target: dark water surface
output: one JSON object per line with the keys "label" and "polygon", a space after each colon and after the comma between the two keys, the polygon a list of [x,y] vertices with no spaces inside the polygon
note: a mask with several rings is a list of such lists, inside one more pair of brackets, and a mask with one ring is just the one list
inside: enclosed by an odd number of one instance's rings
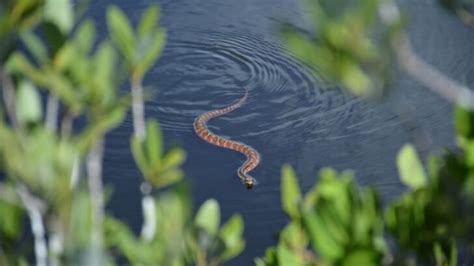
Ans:
{"label": "dark water surface", "polygon": [[[167,28],[169,36],[163,56],[147,76],[145,84],[155,88],[156,97],[146,105],[147,116],[157,118],[161,123],[167,144],[184,146],[188,154],[185,170],[192,183],[196,207],[209,198],[216,198],[220,203],[224,220],[237,211],[243,215],[245,222],[245,237],[247,244],[245,252],[227,265],[251,265],[254,258],[264,253],[264,248],[274,243],[276,233],[287,221],[280,208],[280,166],[287,162],[294,166],[300,178],[300,184],[305,191],[314,183],[318,170],[324,166],[332,166],[339,170],[354,169],[359,184],[379,186],[384,200],[389,200],[404,190],[398,179],[395,164],[396,152],[405,142],[413,142],[424,156],[440,145],[453,146],[453,134],[450,105],[409,79],[403,77],[389,97],[381,103],[370,103],[344,95],[340,90],[330,89],[322,82],[311,76],[307,69],[285,52],[276,33],[277,22],[288,21],[301,26],[303,10],[299,9],[295,0],[204,0],[162,0],[162,25]],[[474,85],[474,74],[467,71],[473,68],[474,36],[471,30],[436,7],[433,0],[399,1],[413,16],[410,31],[416,49],[425,59],[456,79]],[[141,219],[139,186],[140,176],[129,153],[129,138],[132,130],[131,119],[108,136],[105,177],[116,188],[110,205],[113,212],[139,230]],[[192,132],[192,124],[195,117],[203,112],[228,105],[242,96],[244,85],[250,89],[249,99],[243,107],[230,114],[212,121],[209,126],[214,132],[251,145],[261,152],[262,164],[252,172],[260,183],[254,191],[247,191],[234,173],[244,159],[239,153],[211,146],[200,139]],[[112,3],[119,5],[136,22],[144,8],[153,1],[93,1],[90,14],[98,21],[101,34],[105,34],[106,28],[104,20],[105,7]]]}

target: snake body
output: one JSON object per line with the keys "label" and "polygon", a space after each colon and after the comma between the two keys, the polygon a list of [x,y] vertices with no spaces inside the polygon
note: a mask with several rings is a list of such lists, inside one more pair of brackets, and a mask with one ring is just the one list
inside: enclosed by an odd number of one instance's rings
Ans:
{"label": "snake body", "polygon": [[255,182],[254,178],[247,173],[251,171],[260,163],[260,155],[255,149],[250,146],[243,143],[224,138],[215,134],[208,129],[206,123],[211,119],[233,111],[243,105],[249,95],[247,90],[243,97],[233,104],[224,108],[207,112],[197,117],[194,123],[194,130],[197,135],[208,143],[221,147],[237,151],[243,154],[247,157],[246,161],[238,168],[237,173],[240,178],[246,187],[250,189],[254,186]]}

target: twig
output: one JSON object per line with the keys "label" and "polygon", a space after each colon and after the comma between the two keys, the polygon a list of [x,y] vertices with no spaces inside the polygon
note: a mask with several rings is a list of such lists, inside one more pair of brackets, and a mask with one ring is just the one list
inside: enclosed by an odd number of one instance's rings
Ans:
{"label": "twig", "polygon": [[143,219],[144,219],[141,231],[141,238],[147,242],[150,242],[154,238],[156,230],[156,209],[154,200],[152,196],[150,196],[151,186],[147,183],[143,183],[141,186],[141,191],[143,196],[142,201]]}
{"label": "twig", "polygon": [[133,120],[134,134],[140,141],[144,140],[146,136],[145,125],[144,102],[143,97],[143,88],[141,83],[141,79],[132,79],[132,89],[131,87],[132,94],[132,106]]}
{"label": "twig", "polygon": [[[429,64],[425,62],[413,51],[410,39],[406,33],[402,31],[397,37],[392,40],[391,44],[397,56],[398,62],[405,72],[413,78],[445,99],[464,108],[474,111],[474,93],[466,86],[461,85],[456,81],[448,77],[443,73]],[[390,1],[383,1],[380,6],[379,13],[382,20],[388,27],[400,21],[400,12],[396,4]]]}
{"label": "twig", "polygon": [[51,94],[48,97],[45,122],[46,126],[50,131],[55,132],[57,128],[57,121],[59,105],[59,102],[57,97]]}
{"label": "twig", "polygon": [[89,182],[90,196],[92,209],[92,213],[91,221],[92,219],[91,239],[91,243],[94,248],[101,248],[103,245],[103,231],[104,209],[104,200],[102,179],[102,166],[103,152],[104,140],[102,136],[94,146],[90,152],[87,158],[88,184]]}
{"label": "twig", "polygon": [[70,189],[73,190],[76,186],[78,182],[80,174],[80,169],[81,161],[78,155],[76,154],[71,171],[70,184]]}
{"label": "twig", "polygon": [[34,246],[37,266],[46,266],[48,259],[47,247],[45,235],[45,229],[42,217],[42,204],[40,200],[31,195],[25,187],[19,184],[18,193],[26,209],[31,222],[31,227],[34,238]]}

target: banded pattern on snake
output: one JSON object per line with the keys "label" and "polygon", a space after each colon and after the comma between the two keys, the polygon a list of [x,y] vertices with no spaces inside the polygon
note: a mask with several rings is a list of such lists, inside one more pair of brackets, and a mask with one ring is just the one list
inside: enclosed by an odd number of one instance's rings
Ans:
{"label": "banded pattern on snake", "polygon": [[221,147],[237,151],[243,154],[247,157],[246,161],[238,168],[237,173],[247,189],[251,189],[255,183],[255,179],[247,173],[251,171],[260,163],[260,155],[255,149],[250,146],[243,143],[224,138],[213,133],[207,127],[206,122],[213,118],[229,113],[242,106],[248,97],[248,90],[246,90],[245,95],[235,103],[227,107],[220,109],[207,112],[197,117],[194,123],[194,130],[197,135],[208,143]]}

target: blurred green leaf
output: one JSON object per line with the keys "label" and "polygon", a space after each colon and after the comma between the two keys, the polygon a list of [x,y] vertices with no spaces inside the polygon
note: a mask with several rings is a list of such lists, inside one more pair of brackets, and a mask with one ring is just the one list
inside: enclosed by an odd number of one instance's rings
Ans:
{"label": "blurred green leaf", "polygon": [[330,261],[333,261],[343,256],[344,250],[330,234],[321,219],[317,214],[308,212],[303,215],[303,219],[305,223],[305,225],[308,229],[308,233],[315,250],[316,250],[320,253],[322,257],[326,258]]}
{"label": "blurred green leaf", "polygon": [[413,189],[417,189],[425,186],[427,182],[427,178],[425,172],[416,152],[415,148],[409,144],[405,144],[401,149],[397,157],[397,164],[401,180],[404,184]]}
{"label": "blurred green leaf", "polygon": [[158,173],[159,174],[151,175],[149,176],[150,180],[149,180],[155,187],[160,188],[174,184],[180,181],[184,175],[183,171],[179,169],[175,169],[167,171]]}
{"label": "blurred green leaf", "polygon": [[146,158],[146,156],[143,151],[143,142],[138,138],[134,135],[132,135],[131,140],[131,148],[134,159],[137,165],[142,173],[146,173],[148,170],[148,162]]}
{"label": "blurred green leaf", "polygon": [[89,53],[94,43],[96,31],[94,23],[90,20],[85,20],[79,27],[75,34],[74,41],[73,43],[85,54]]}
{"label": "blurred green leaf", "polygon": [[286,265],[303,266],[302,258],[293,252],[286,246],[282,244],[278,244],[277,249],[278,265]]}
{"label": "blurred green leaf", "polygon": [[242,219],[241,215],[233,215],[221,228],[219,235],[225,245],[225,249],[221,256],[223,261],[229,260],[230,259],[237,255],[243,250],[245,246],[245,242],[242,238],[243,231],[244,227],[243,219]]}
{"label": "blurred green leaf", "polygon": [[165,171],[181,166],[184,162],[186,158],[186,154],[185,151],[180,148],[173,148],[166,153],[163,159],[163,161],[161,167],[161,171]]}
{"label": "blurred green leaf", "polygon": [[289,165],[285,165],[282,169],[282,181],[281,185],[282,197],[282,206],[284,210],[291,218],[296,219],[300,216],[299,211],[299,205],[301,201],[301,194],[296,177],[293,169]]}
{"label": "blurred green leaf", "polygon": [[220,212],[219,205],[217,201],[213,199],[209,199],[202,204],[198,211],[196,216],[195,221],[196,226],[205,230],[208,234],[212,235],[216,235],[219,227],[220,221]]}
{"label": "blurred green leaf", "polygon": [[147,129],[146,141],[147,157],[149,161],[150,164],[158,164],[160,163],[160,159],[163,152],[163,146],[162,148],[163,143],[161,130],[156,120],[151,120],[147,121],[147,126],[146,131]]}
{"label": "blurred green leaf", "polygon": [[16,206],[6,202],[0,200],[0,236],[6,243],[7,239],[17,239],[22,228],[22,221],[24,214],[23,210]]}
{"label": "blurred green leaf", "polygon": [[48,60],[48,52],[41,39],[31,32],[28,31],[21,34],[21,38],[23,42],[28,48],[29,51],[39,63],[46,63]]}
{"label": "blurred green leaf", "polygon": [[293,221],[286,225],[285,227],[280,233],[280,243],[283,243],[289,247],[296,250],[304,250],[308,244],[309,240],[304,230],[301,225],[298,221]]}
{"label": "blurred green leaf", "polygon": [[454,114],[454,122],[457,133],[459,135],[464,138],[472,138],[474,135],[474,116],[472,113],[465,109],[461,107],[457,106],[455,109]]}
{"label": "blurred green leaf", "polygon": [[380,265],[379,263],[378,254],[372,250],[368,249],[363,249],[359,250],[355,250],[351,252],[348,252],[341,265],[346,266],[358,265],[371,266],[375,266]]}
{"label": "blurred green leaf", "polygon": [[32,122],[38,122],[42,117],[42,106],[39,94],[34,86],[31,82],[25,80],[21,80],[18,86],[18,91],[16,103],[16,112],[20,123],[25,124]]}
{"label": "blurred green leaf", "polygon": [[140,79],[149,68],[154,64],[158,57],[161,53],[165,44],[166,33],[163,29],[159,29],[154,35],[154,37],[146,39],[140,43],[138,54],[138,59],[135,68],[134,73],[134,77]]}
{"label": "blurred green leaf", "polygon": [[373,86],[372,82],[368,76],[364,72],[361,67],[357,65],[357,63],[351,60],[341,60],[339,65],[340,69],[340,76],[342,84],[351,91],[354,95],[359,96],[369,96],[373,90]]}
{"label": "blurred green leaf", "polygon": [[74,15],[72,5],[70,0],[45,0],[44,14],[45,20],[50,21],[57,25],[57,27],[61,30],[63,34],[67,34],[72,29],[74,22]]}
{"label": "blurred green leaf", "polygon": [[93,97],[98,99],[101,104],[106,105],[115,100],[114,97],[116,68],[117,66],[117,55],[115,51],[111,45],[108,41],[103,41],[99,46],[96,52],[94,59],[94,75],[93,77],[94,85],[91,89],[90,93],[96,97]]}
{"label": "blurred green leaf", "polygon": [[75,50],[73,45],[69,43],[65,43],[57,52],[53,63],[54,66],[57,71],[62,71],[70,65],[73,61],[77,55],[77,51]]}
{"label": "blurred green leaf", "polygon": [[115,6],[112,6],[107,9],[107,24],[108,28],[113,40],[127,60],[131,63],[133,61],[135,45],[135,39],[134,35],[133,30],[128,19],[125,15],[122,10]]}
{"label": "blurred green leaf", "polygon": [[155,29],[156,29],[159,18],[159,14],[160,10],[158,6],[154,5],[148,7],[142,16],[142,18],[138,27],[138,35],[140,39],[146,38],[152,34]]}

